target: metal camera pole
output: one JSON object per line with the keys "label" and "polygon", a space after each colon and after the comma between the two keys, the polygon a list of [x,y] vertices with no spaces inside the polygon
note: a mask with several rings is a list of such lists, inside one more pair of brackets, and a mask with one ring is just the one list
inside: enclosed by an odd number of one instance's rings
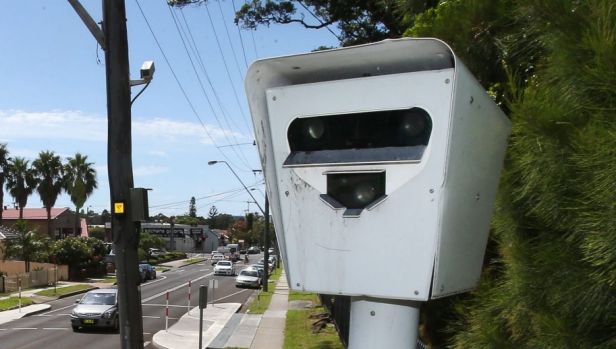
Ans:
{"label": "metal camera pole", "polygon": [[417,345],[419,320],[421,302],[383,299],[367,297],[351,297],[351,304],[349,343],[349,348],[354,349],[389,348],[401,348],[414,349]]}

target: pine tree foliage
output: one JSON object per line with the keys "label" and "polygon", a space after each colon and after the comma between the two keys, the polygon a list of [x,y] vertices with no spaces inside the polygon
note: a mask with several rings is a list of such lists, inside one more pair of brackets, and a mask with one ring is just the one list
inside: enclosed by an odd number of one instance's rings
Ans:
{"label": "pine tree foliage", "polygon": [[434,35],[449,42],[487,88],[499,90],[514,125],[495,213],[492,238],[497,245],[497,254],[486,269],[481,285],[471,298],[456,305],[459,321],[450,327],[453,335],[450,345],[456,348],[616,348],[616,184],[616,21],[616,3],[608,0],[571,1],[565,0],[540,1],[536,0],[506,1],[442,1],[438,7],[421,15],[407,33],[411,35]]}

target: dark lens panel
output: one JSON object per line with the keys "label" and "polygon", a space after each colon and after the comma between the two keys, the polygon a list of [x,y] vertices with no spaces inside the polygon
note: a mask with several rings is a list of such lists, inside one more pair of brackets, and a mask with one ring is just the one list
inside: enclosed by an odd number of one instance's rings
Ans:
{"label": "dark lens panel", "polygon": [[377,173],[354,173],[332,174],[327,174],[327,194],[345,207],[352,209],[362,209],[381,197],[385,195],[385,172]]}
{"label": "dark lens panel", "polygon": [[354,149],[368,149],[394,147],[426,146],[430,137],[432,126],[430,117],[425,110],[418,108],[414,108],[406,110],[380,111],[374,112],[336,115],[294,119],[288,130],[288,140],[292,152],[303,152]]}

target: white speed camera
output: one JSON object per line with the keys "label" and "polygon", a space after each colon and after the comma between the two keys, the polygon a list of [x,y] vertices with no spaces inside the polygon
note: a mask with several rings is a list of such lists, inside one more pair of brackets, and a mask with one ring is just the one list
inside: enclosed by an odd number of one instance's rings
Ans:
{"label": "white speed camera", "polygon": [[365,45],[257,61],[248,69],[246,88],[277,235],[290,286],[294,289],[337,295],[366,296],[390,299],[427,300],[473,289],[478,282],[488,235],[492,210],[511,126],[507,118],[448,46],[438,39],[396,39]]}

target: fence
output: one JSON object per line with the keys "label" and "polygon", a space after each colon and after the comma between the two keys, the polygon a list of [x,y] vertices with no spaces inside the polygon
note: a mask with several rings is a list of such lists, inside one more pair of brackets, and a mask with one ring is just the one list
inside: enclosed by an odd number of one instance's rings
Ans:
{"label": "fence", "polygon": [[[22,261],[7,260],[5,261],[0,260],[0,270],[5,276],[7,275],[12,276],[18,274],[25,273],[25,263]],[[37,270],[42,269],[53,270],[57,267],[58,280],[68,280],[69,274],[67,265],[55,265],[50,263],[46,263],[30,262],[30,270]]]}
{"label": "fence", "polygon": [[0,278],[0,292],[13,292],[18,291],[20,284],[22,289],[33,288],[33,287],[53,285],[56,277],[56,272],[52,269],[45,270],[38,270],[27,273],[21,273],[8,276],[4,276]]}
{"label": "fence", "polygon": [[[321,302],[326,308],[331,315],[332,320],[337,330],[339,337],[345,348],[349,347],[348,346],[350,323],[351,297],[347,296],[338,296],[319,294]],[[416,348],[419,349],[429,349],[429,346],[425,344],[420,340],[418,338]]]}

